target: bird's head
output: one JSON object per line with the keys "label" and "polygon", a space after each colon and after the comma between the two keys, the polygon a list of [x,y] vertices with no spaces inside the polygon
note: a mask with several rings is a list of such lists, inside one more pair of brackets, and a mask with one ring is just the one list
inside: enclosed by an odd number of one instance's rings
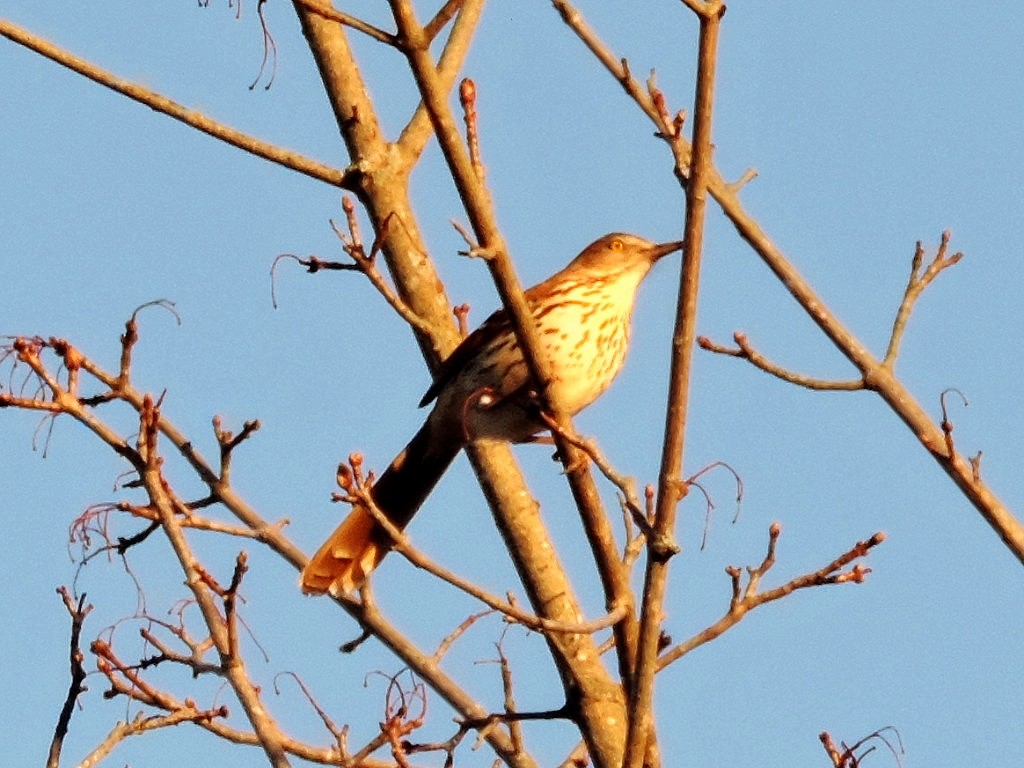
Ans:
{"label": "bird's head", "polygon": [[655,262],[666,255],[681,249],[683,245],[682,241],[675,241],[658,244],[635,235],[624,233],[610,233],[589,244],[569,265],[569,269],[581,270],[600,275],[639,271],[642,277]]}

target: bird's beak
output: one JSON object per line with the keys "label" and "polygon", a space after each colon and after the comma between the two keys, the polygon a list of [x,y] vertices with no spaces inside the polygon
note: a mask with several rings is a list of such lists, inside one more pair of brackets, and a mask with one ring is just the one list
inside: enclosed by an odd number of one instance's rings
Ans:
{"label": "bird's beak", "polygon": [[652,253],[652,263],[669,254],[678,250],[682,250],[684,244],[683,241],[673,241],[660,244],[654,246]]}

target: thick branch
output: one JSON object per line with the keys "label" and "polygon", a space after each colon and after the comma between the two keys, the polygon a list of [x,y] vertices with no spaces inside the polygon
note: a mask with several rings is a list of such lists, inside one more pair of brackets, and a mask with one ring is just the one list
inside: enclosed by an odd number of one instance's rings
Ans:
{"label": "thick branch", "polygon": [[[572,432],[571,421],[559,404],[550,399],[547,386],[552,379],[551,368],[498,226],[490,195],[459,133],[455,120],[441,90],[442,85],[427,48],[425,35],[405,3],[394,0],[392,4],[412,69],[479,246],[477,254],[485,257],[503,304],[511,318],[518,342],[532,376],[539,383],[543,405],[557,424]],[[599,494],[582,452],[556,435],[555,439],[602,579],[609,611],[625,610],[629,619],[615,626],[620,657],[620,675],[628,689],[632,673],[632,658],[635,641],[633,599],[626,570],[618,559],[614,535],[601,503]],[[553,572],[549,566],[528,576],[527,569],[520,568],[520,575],[535,582],[526,585],[535,608],[552,603],[541,595],[550,589],[540,585],[536,574]],[[523,545],[532,550],[536,544],[525,539],[519,545],[506,534],[506,543],[513,547],[517,565],[524,563]],[[516,528],[519,524],[508,518],[503,528]],[[566,584],[555,586],[555,592],[565,594]]]}
{"label": "thick branch", "polygon": [[342,25],[311,10],[300,0],[296,0],[294,5],[320,74],[340,132],[349,153],[349,173],[356,174],[353,190],[365,206],[399,295],[406,305],[435,330],[430,336],[417,333],[416,338],[431,370],[457,345],[460,339],[452,319],[450,304],[431,261],[408,196],[408,181],[413,161],[386,141],[372,100]]}
{"label": "thick branch", "polygon": [[[452,88],[467,54],[483,7],[483,0],[464,0],[437,64],[437,71],[443,91],[447,93]],[[411,160],[419,157],[433,134],[433,127],[425,102],[421,101],[396,143],[399,149]],[[424,32],[428,38],[433,39],[432,29],[425,27]]]}
{"label": "thick branch", "polygon": [[680,474],[683,461],[696,322],[708,179],[710,174],[712,150],[711,136],[720,18],[725,9],[720,2],[710,2],[700,17],[697,82],[694,115],[694,142],[686,194],[686,213],[684,233],[684,250],[679,287],[676,323],[673,338],[666,421],[653,535],[649,538],[639,636],[636,679],[630,702],[630,714],[625,766],[639,768],[643,765],[654,736],[654,684],[668,576],[668,560],[678,549],[672,542],[677,506],[682,495]]}
{"label": "thick branch", "polygon": [[[429,40],[408,3],[394,0],[391,4],[408,60],[476,238],[475,255],[485,257],[533,379],[538,382],[543,404],[559,424],[569,426],[569,419],[559,405],[547,396],[548,383],[552,380],[551,368],[496,221],[492,201],[461,138],[429,49]],[[621,754],[621,733],[607,726],[610,722],[619,725],[625,721],[617,687],[600,664],[593,643],[585,636],[548,636],[566,687],[580,693],[581,725],[597,765],[618,764]],[[572,624],[579,612],[569,582],[557,561],[538,562],[537,536],[543,529],[535,510],[521,503],[510,509],[496,493],[484,487],[535,610],[546,617]],[[610,611],[626,605],[627,613],[632,615],[632,599],[624,569],[618,559],[614,539],[592,478],[578,449],[561,440],[558,446],[605,582]],[[628,653],[634,642],[628,631],[632,620],[616,624],[619,646]],[[623,680],[629,680],[629,666],[622,664]],[[481,452],[474,447],[468,454],[482,458]]]}

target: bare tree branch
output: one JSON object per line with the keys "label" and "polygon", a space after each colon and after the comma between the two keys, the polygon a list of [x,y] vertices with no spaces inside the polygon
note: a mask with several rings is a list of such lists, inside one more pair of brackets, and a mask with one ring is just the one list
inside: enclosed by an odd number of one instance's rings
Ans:
{"label": "bare tree branch", "polygon": [[732,580],[732,596],[728,610],[718,621],[696,635],[664,652],[658,659],[657,666],[660,671],[686,654],[718,637],[741,621],[751,609],[782,598],[797,590],[823,585],[847,583],[862,583],[871,569],[859,564],[848,570],[844,570],[852,562],[867,555],[870,550],[885,540],[884,533],[877,533],[866,540],[858,542],[844,553],[816,571],[794,578],[779,587],[763,592],[759,591],[760,582],[774,564],[776,545],[781,533],[781,526],[775,522],[769,529],[769,543],[765,557],[758,566],[747,568],[748,579],[745,587],[741,583],[741,570],[731,565],[726,571]]}
{"label": "bare tree branch", "polygon": [[86,595],[82,594],[76,603],[66,588],[62,587],[57,590],[61,597],[71,619],[70,644],[70,684],[64,704],[61,710],[50,747],[46,768],[58,768],[64,739],[67,734],[74,709],[80,695],[86,691],[85,680],[87,675],[84,665],[84,655],[81,649],[81,631],[85,620],[93,606],[86,604]]}
{"label": "bare tree branch", "polygon": [[[517,712],[511,661],[498,643],[503,713],[477,699],[441,666],[451,648],[486,611],[471,615],[427,651],[389,620],[368,584],[357,597],[343,594],[334,600],[358,625],[359,639],[345,646],[352,651],[368,638],[378,638],[411,672],[387,673],[387,707],[378,732],[353,754],[347,746],[348,726],[338,727],[302,682],[295,678],[334,742],[327,748],[314,747],[291,738],[267,708],[243,658],[245,551],[238,554],[229,582],[222,575],[231,565],[204,564],[196,555],[194,530],[236,536],[261,551],[260,543],[298,569],[307,557],[283,532],[287,520],[270,522],[236,492],[231,477],[235,449],[259,430],[259,420],[245,421],[236,435],[215,418],[212,429],[218,453],[211,462],[163,413],[162,400],[135,387],[132,380],[133,351],[139,337],[136,311],[126,325],[117,372],[106,370],[64,338],[18,338],[0,349],[0,359],[28,369],[22,388],[0,393],[0,406],[36,412],[45,426],[68,414],[129,463],[132,478],[117,485],[144,491],[146,500],[91,506],[72,527],[76,535],[103,539],[97,549],[83,542],[85,558],[157,544],[162,530],[184,574],[189,596],[174,612],[181,624],[151,617],[140,597],[136,616],[146,650],[139,662],[124,662],[113,649],[113,628],[91,645],[100,675],[111,684],[108,693],[148,710],[114,728],[85,761],[98,762],[125,738],[187,721],[232,742],[260,747],[274,766],[286,767],[293,756],[325,764],[405,767],[418,751],[441,751],[452,765],[456,748],[472,729],[507,766],[535,768],[525,744],[523,722],[541,719],[570,720],[584,737],[563,764],[590,762],[598,768],[660,767],[652,697],[657,672],[735,625],[752,609],[808,587],[862,581],[871,570],[858,561],[885,538],[881,533],[857,544],[825,566],[764,592],[759,585],[774,564],[780,527],[770,528],[767,554],[758,566],[727,569],[733,591],[726,614],[705,630],[672,648],[663,630],[669,559],[680,550],[673,538],[677,504],[701,473],[682,480],[693,344],[741,358],[777,378],[813,389],[875,389],[890,404],[1024,562],[1024,532],[980,480],[981,453],[966,460],[957,453],[943,392],[939,426],[921,410],[892,374],[908,318],[923,289],[961,255],[947,256],[948,232],[933,262],[925,267],[919,243],[884,358],[879,362],[843,327],[743,210],[738,195],[754,172],[726,183],[712,164],[712,116],[718,29],[724,6],[720,0],[681,0],[701,21],[693,145],[683,136],[683,112],[672,113],[653,76],[640,83],[566,0],[552,0],[564,19],[650,120],[672,153],[673,171],[687,194],[685,241],[659,488],[639,501],[634,482],[617,474],[593,443],[580,439],[559,404],[546,393],[551,369],[524,298],[486,186],[482,124],[475,83],[463,78],[460,90],[464,136],[452,108],[452,91],[478,23],[484,0],[444,0],[421,25],[410,0],[390,0],[395,32],[335,9],[331,0],[292,0],[349,155],[346,171],[328,167],[242,133],[81,59],[1,19],[0,34],[115,91],[239,148],[355,194],[366,210],[375,237],[368,254],[361,241],[351,199],[343,203],[349,231],[335,229],[353,263],[295,259],[311,272],[328,268],[360,270],[412,329],[432,371],[455,347],[465,330],[457,328],[409,201],[409,177],[435,134],[470,221],[463,233],[472,255],[485,258],[541,395],[601,579],[606,612],[584,611],[510,453],[505,446],[471,445],[467,450],[526,589],[533,612],[522,609],[511,591],[500,596],[448,570],[422,552],[377,509],[366,485],[343,486],[341,497],[365,507],[408,561],[544,637],[563,683],[565,705],[548,711]],[[716,199],[740,232],[862,375],[848,382],[816,380],[787,370],[760,353],[739,333],[736,350],[696,339],[695,322],[707,195]],[[347,37],[351,30],[406,57],[421,98],[397,139],[387,139]],[[154,666],[224,679],[242,706],[252,730],[228,726],[226,706],[204,709],[157,686],[146,670]],[[56,767],[73,707],[85,684],[79,633],[88,608],[63,593],[72,621],[70,686],[51,746],[50,764]],[[408,737],[427,721],[427,685],[455,710],[458,732],[446,741],[415,745]],[[623,492],[626,544],[620,547],[599,497],[588,458]],[[180,497],[165,472],[165,439],[204,486],[202,498]],[[106,528],[117,510],[142,519],[143,530],[121,539]],[[139,422],[138,436],[129,438],[100,414],[126,408]],[[645,550],[647,556],[639,619],[629,569]],[[862,742],[841,750],[829,740],[825,747],[834,763],[853,768]],[[600,656],[614,649],[617,680]],[[392,760],[374,760],[375,751],[390,748]],[[387,263],[388,277],[376,268],[378,251]],[[593,634],[607,628],[613,637],[602,644]],[[217,519],[221,504],[235,518]],[[197,635],[193,605],[203,620]]]}
{"label": "bare tree branch", "polygon": [[916,302],[924,290],[943,270],[955,265],[964,257],[960,251],[948,256],[947,254],[951,233],[947,230],[942,233],[939,246],[934,258],[922,273],[921,269],[924,255],[922,243],[918,240],[912,261],[908,284],[893,324],[890,340],[882,365],[890,369],[894,367],[908,320]]}
{"label": "bare tree branch", "polygon": [[298,0],[299,4],[309,11],[329,20],[343,24],[380,42],[397,48],[398,42],[395,36],[350,14],[339,11],[327,0]]}
{"label": "bare tree branch", "polygon": [[[569,425],[564,410],[543,395],[552,379],[548,361],[495,218],[489,192],[478,177],[472,159],[459,134],[438,73],[430,55],[429,42],[409,3],[392,0],[391,5],[410,65],[476,238],[476,254],[484,257],[509,316],[528,367],[541,392],[542,402],[558,423]],[[622,741],[607,723],[621,724],[625,721],[621,694],[600,665],[588,637],[571,635],[548,640],[558,651],[556,656],[561,671],[581,692],[584,728],[595,762],[601,766],[618,763]],[[577,449],[566,443],[558,445],[577,504],[581,510],[611,605],[625,605],[632,614],[632,597],[624,569],[618,559],[610,526],[602,511],[600,501],[592,476],[580,465]],[[559,607],[560,613],[549,617],[568,622],[579,613],[568,579],[549,561],[532,568],[518,567],[531,600],[538,613]],[[514,532],[539,529],[526,527],[527,516],[519,515],[500,526],[517,562],[537,556],[536,538],[526,535],[516,542]],[[632,648],[631,621],[617,623],[621,636],[620,653]],[[628,681],[629,665],[624,662],[619,668]],[[535,519],[535,512],[523,507],[524,514]],[[586,649],[565,646],[570,637],[570,645],[586,644]],[[584,669],[581,659],[594,659]]]}
{"label": "bare tree branch", "polygon": [[[160,468],[162,460],[156,448],[157,432],[174,445],[215,497],[253,531],[253,538],[267,545],[298,569],[306,563],[305,556],[284,534],[280,525],[269,524],[228,485],[224,483],[188,437],[163,415],[150,397],[133,389],[127,370],[116,376],[107,372],[65,340],[15,339],[9,348],[28,366],[43,384],[55,413],[66,413],[83,424],[136,468],[150,497],[148,508],[166,531],[170,524],[183,561],[193,593],[208,595],[202,569],[192,554],[183,531],[196,522],[176,515],[188,506],[177,498],[163,480]],[[488,710],[471,698],[443,668],[384,617],[370,602],[340,597],[338,603],[430,685],[464,717],[473,720],[486,716]],[[137,446],[132,446],[81,402],[76,393],[66,389],[46,367],[39,353],[49,348],[59,355],[77,389],[81,370],[111,388],[112,398],[125,402],[138,412],[143,426]],[[527,754],[517,754],[503,730],[489,729],[486,737],[498,753],[506,756],[510,764],[526,768],[534,765]],[[204,596],[204,616],[218,628],[219,648],[225,648],[226,634],[216,606]],[[46,402],[36,398],[15,398],[0,392],[0,406],[23,406],[21,399],[34,406]],[[145,701],[168,711],[177,711],[180,702],[156,698]],[[134,344],[138,337],[133,315],[122,343]],[[287,736],[270,734],[272,747]],[[242,690],[252,706],[257,703],[251,691]],[[258,735],[252,735],[246,743],[261,743]],[[134,678],[128,689],[140,685]],[[293,752],[299,747],[291,745],[286,751]]]}
{"label": "bare tree branch", "polygon": [[349,174],[237,130],[204,115],[197,110],[185,107],[170,99],[137,83],[119,77],[8,21],[0,19],[0,34],[17,43],[108,88],[211,136],[252,154],[336,187],[350,188],[352,182]]}
{"label": "bare tree branch", "polygon": [[684,232],[684,252],[679,286],[676,321],[672,344],[671,368],[657,500],[652,534],[647,541],[648,558],[643,588],[635,682],[630,695],[630,717],[624,765],[629,768],[641,768],[654,746],[654,683],[667,588],[669,559],[679,551],[673,540],[677,506],[682,496],[680,492],[686,428],[689,409],[689,394],[698,302],[708,180],[712,165],[712,125],[720,18],[726,7],[719,2],[710,2],[698,16],[700,21],[693,149],[686,193],[686,212]]}
{"label": "bare tree branch", "polygon": [[[740,234],[827,337],[861,373],[868,388],[877,392],[957,486],[1020,562],[1024,564],[1024,527],[992,490],[979,478],[970,460],[957,453],[948,452],[943,434],[934,421],[888,367],[882,364],[842,323],[751,215],[744,208],[738,196],[743,184],[726,182],[715,168],[711,170],[707,189]],[[567,24],[593,53],[656,126],[673,153],[677,179],[686,184],[692,147],[666,119],[667,113],[660,111],[650,93],[645,92],[632,77],[622,59],[617,59],[567,0],[553,0],[553,4]]]}
{"label": "bare tree branch", "polygon": [[843,380],[829,380],[812,377],[789,370],[769,359],[752,345],[745,334],[736,331],[734,338],[737,348],[729,348],[718,344],[703,336],[697,338],[697,342],[702,349],[715,353],[747,360],[753,366],[783,381],[816,391],[854,391],[866,389],[863,379]]}

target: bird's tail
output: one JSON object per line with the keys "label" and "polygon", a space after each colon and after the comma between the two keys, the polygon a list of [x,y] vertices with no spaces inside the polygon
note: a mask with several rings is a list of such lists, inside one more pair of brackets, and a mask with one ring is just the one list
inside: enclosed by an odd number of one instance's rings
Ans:
{"label": "bird's tail", "polygon": [[[329,593],[336,595],[350,592],[360,586],[392,547],[390,537],[363,506],[357,504],[330,537],[313,556],[303,570],[300,579],[301,590],[307,594]],[[398,529],[403,529],[411,520],[460,450],[463,441],[450,435],[436,435],[437,428],[429,418],[406,447],[392,462],[372,488],[371,493],[376,505]]]}

